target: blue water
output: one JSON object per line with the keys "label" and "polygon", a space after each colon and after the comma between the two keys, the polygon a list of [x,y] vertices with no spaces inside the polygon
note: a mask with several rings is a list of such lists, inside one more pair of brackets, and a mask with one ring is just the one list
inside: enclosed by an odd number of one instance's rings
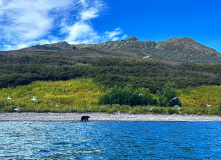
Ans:
{"label": "blue water", "polygon": [[121,159],[191,159],[195,160],[200,159],[221,159],[221,123],[211,122],[126,122],[92,121],[90,122],[0,122],[0,159],[114,159],[112,160]]}

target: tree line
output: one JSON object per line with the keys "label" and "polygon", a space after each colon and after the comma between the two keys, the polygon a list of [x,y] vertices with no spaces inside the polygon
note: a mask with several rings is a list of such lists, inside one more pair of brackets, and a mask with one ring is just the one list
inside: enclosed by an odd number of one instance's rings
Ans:
{"label": "tree line", "polygon": [[4,88],[12,86],[14,87],[18,85],[25,85],[37,80],[52,81],[73,79],[77,77],[92,78],[98,83],[105,85],[111,88],[115,86],[123,89],[126,85],[131,85],[133,89],[144,88],[149,88],[150,93],[156,93],[164,89],[164,85],[168,82],[172,82],[176,84],[175,88],[184,88],[188,86],[192,86],[194,87],[204,85],[221,85],[221,64],[213,65],[185,63],[166,62],[149,60],[123,59],[119,59],[108,57],[97,58],[91,57],[76,57],[72,59],[65,57],[60,54],[51,56],[49,53],[44,55],[23,55],[15,57],[3,56],[0,60],[0,88]]}

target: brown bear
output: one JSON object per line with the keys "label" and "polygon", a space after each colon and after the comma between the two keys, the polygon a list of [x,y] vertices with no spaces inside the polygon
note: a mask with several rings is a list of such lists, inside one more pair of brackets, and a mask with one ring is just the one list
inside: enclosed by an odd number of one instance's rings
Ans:
{"label": "brown bear", "polygon": [[88,118],[91,118],[88,116],[82,116],[81,119],[81,121],[88,121]]}

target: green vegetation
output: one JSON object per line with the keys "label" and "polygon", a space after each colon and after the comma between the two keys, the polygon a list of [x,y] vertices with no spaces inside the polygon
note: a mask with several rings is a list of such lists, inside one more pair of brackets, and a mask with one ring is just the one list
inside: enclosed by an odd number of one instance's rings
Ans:
{"label": "green vegetation", "polygon": [[218,114],[221,115],[221,100],[218,107]]}
{"label": "green vegetation", "polygon": [[159,104],[160,106],[164,106],[168,107],[168,106],[172,107],[176,105],[181,106],[182,106],[180,100],[179,100],[177,91],[175,89],[175,83],[171,83],[169,82],[165,84],[161,92],[160,94],[159,92]]}
{"label": "green vegetation", "polygon": [[[180,94],[180,99],[182,103],[182,104],[187,110],[191,110],[193,113],[201,115],[201,114],[212,115],[221,115],[220,107],[220,102],[221,98],[220,96],[221,90],[221,86],[202,86],[200,87],[190,87],[183,89],[179,90]],[[207,104],[212,106],[208,107],[207,107]]]}
{"label": "green vegetation", "polygon": [[[62,81],[58,81],[54,82],[50,81],[47,82],[43,81],[37,81],[25,86],[18,86],[15,88],[5,88],[0,91],[1,110],[4,111],[14,111],[15,105],[21,105],[21,111],[28,111],[47,112],[51,111],[52,112],[73,112],[78,110],[78,108],[86,108],[92,105],[97,104],[99,96],[104,92],[104,87],[96,84],[91,81],[93,80],[87,79],[74,79],[76,80]],[[32,101],[31,98],[36,95],[37,101]],[[11,101],[6,99],[7,95],[10,95]],[[59,108],[54,106],[59,105]]]}
{"label": "green vegetation", "polygon": [[0,61],[0,88],[15,87],[19,85],[24,85],[29,84],[34,81],[53,81],[73,79],[77,77],[92,78],[98,83],[107,86],[111,88],[115,86],[122,87],[126,86],[128,84],[132,85],[134,89],[143,88],[149,88],[151,93],[155,93],[162,90],[163,86],[168,82],[173,82],[176,84],[176,88],[185,88],[189,86],[195,87],[203,85],[221,85],[221,65],[202,65],[178,63],[171,63],[156,61],[125,60],[112,58],[108,57],[95,59],[91,58],[70,59],[66,54],[56,53],[46,53],[42,55],[26,56],[10,57],[4,56]]}
{"label": "green vegetation", "polygon": [[[92,79],[77,78],[72,80],[64,81],[37,81],[27,85],[14,87],[4,88],[0,90],[0,112],[15,112],[14,109],[20,104],[20,112],[76,112],[80,113],[85,112],[102,112],[113,113],[119,111],[123,113],[144,114],[154,113],[157,114],[180,114],[179,111],[184,114],[211,115],[221,115],[221,104],[219,95],[221,88],[221,86],[204,86],[195,88],[191,87],[174,91],[179,93],[180,100],[182,103],[182,107],[180,110],[174,107],[161,107],[158,105],[161,94],[151,94],[147,89],[141,88],[134,90],[130,85],[123,87],[125,88],[116,87],[109,89],[104,86],[97,83],[94,83]],[[104,103],[108,98],[112,98],[111,104]],[[32,101],[31,98],[36,95],[37,101]],[[172,88],[173,84],[169,83],[165,85]],[[208,108],[204,103],[214,105]],[[9,94],[12,100],[6,99]],[[206,90],[208,92],[201,92]]]}
{"label": "green vegetation", "polygon": [[152,98],[154,97],[150,94],[148,89],[142,88],[135,90],[129,84],[122,89],[121,87],[119,88],[116,86],[113,88],[108,92],[102,95],[99,100],[99,104],[116,104],[133,106],[142,105],[140,106],[155,105],[157,100]]}
{"label": "green vegetation", "polygon": [[[64,42],[42,46],[38,45],[33,48],[15,51],[0,52],[0,112],[14,112],[14,108],[20,104],[22,112],[32,111],[41,112],[105,112],[112,113],[118,111],[126,113],[138,113],[179,114],[179,110],[183,114],[196,114],[221,115],[220,99],[221,87],[221,65],[215,63],[214,58],[219,63],[219,57],[213,49],[213,51],[198,44],[193,40],[187,38],[175,39],[157,43],[151,41],[141,42],[134,37],[124,41],[108,42],[91,46],[73,46]],[[179,58],[180,54],[184,62],[189,62],[188,58],[196,62],[197,58],[202,63],[213,63],[215,64],[200,64],[157,61],[153,59],[171,60],[171,56]],[[142,57],[147,55],[146,51],[153,53],[149,59],[142,59]],[[209,57],[205,58],[201,53],[202,49]],[[32,96],[36,96],[37,101],[31,101]],[[8,94],[11,96],[12,100],[6,100]],[[180,110],[174,107],[175,105],[182,106]],[[213,58],[208,62],[205,60],[211,58],[211,53]],[[179,97],[178,99],[171,101],[174,97]],[[184,50],[183,46],[187,47],[188,51]],[[205,104],[213,105],[208,108]],[[196,56],[194,54],[199,52]]]}
{"label": "green vegetation", "polygon": [[199,108],[206,107],[205,103],[206,104],[212,105],[217,107],[221,99],[220,92],[221,94],[221,86],[202,86],[200,87],[188,87],[184,89],[179,90],[182,104],[183,106],[191,108]]}

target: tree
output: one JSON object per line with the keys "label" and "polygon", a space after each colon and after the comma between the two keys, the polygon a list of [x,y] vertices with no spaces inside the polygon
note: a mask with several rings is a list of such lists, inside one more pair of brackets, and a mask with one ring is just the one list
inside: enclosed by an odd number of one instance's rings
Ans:
{"label": "tree", "polygon": [[176,105],[182,106],[181,105],[181,103],[178,97],[178,93],[176,92],[175,87],[176,86],[174,82],[170,83],[172,82],[167,82],[164,86],[162,90],[159,94],[159,105],[162,106],[168,107],[172,107]]}
{"label": "tree", "polygon": [[99,100],[99,104],[113,104],[128,105],[133,106],[140,105],[144,106],[145,105],[151,105],[156,104],[156,101],[151,94],[150,95],[149,89],[141,88],[137,90],[134,90],[132,86],[133,85],[127,85],[123,88],[115,86],[107,93],[101,96]]}

